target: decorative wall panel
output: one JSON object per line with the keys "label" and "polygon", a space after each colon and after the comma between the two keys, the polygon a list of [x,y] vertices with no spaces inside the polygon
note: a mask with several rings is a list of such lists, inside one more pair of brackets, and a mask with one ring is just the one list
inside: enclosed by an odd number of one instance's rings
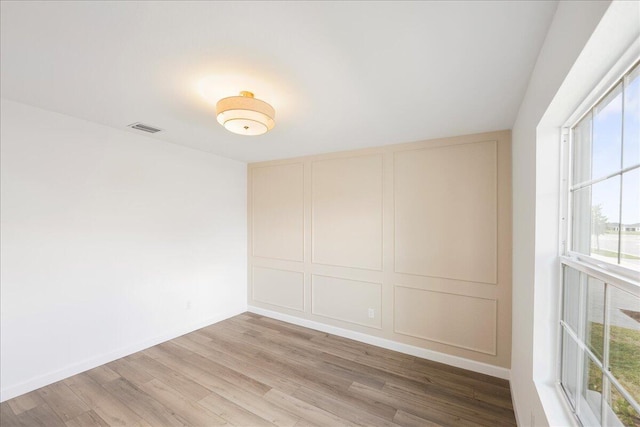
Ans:
{"label": "decorative wall panel", "polygon": [[495,284],[497,280],[497,172],[496,141],[489,141],[396,152],[394,160],[395,235],[395,272]]}
{"label": "decorative wall panel", "polygon": [[253,256],[298,261],[303,261],[304,228],[303,201],[304,193],[303,166],[302,162],[297,164],[276,165],[251,169],[252,242]]}
{"label": "decorative wall panel", "polygon": [[304,280],[303,273],[259,267],[253,267],[252,272],[252,297],[254,300],[281,307],[302,311],[304,310]]}
{"label": "decorative wall panel", "polygon": [[312,313],[365,326],[380,328],[381,290],[381,284],[324,276],[312,275]]}
{"label": "decorative wall panel", "polygon": [[382,269],[382,155],[372,155],[316,161],[312,163],[312,251],[314,263],[378,270]]}
{"label": "decorative wall panel", "polygon": [[497,304],[495,299],[480,298],[411,288],[400,286],[395,286],[394,311],[395,332],[493,355],[496,355],[496,338]]}

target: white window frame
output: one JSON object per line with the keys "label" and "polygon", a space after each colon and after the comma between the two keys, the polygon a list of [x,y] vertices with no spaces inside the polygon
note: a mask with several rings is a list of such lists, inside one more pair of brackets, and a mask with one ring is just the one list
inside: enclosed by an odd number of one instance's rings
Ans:
{"label": "white window frame", "polygon": [[[566,266],[604,282],[606,287],[610,285],[628,292],[640,298],[640,273],[624,266],[614,264],[571,250],[572,234],[571,183],[573,160],[573,145],[571,129],[581,121],[602,99],[606,97],[631,70],[640,64],[640,57],[632,57],[632,50],[628,50],[625,54],[568,119],[562,127],[560,149],[561,172],[559,213],[560,239],[559,245],[560,259],[559,267],[560,285],[558,303],[556,383],[571,409],[572,405],[567,391],[562,383],[562,367],[563,335],[565,331],[574,336],[563,321],[563,292],[564,284],[563,271]],[[640,406],[603,366],[608,364],[609,342],[606,292],[605,291],[604,311],[604,336],[603,363],[598,362],[597,357],[591,357],[607,378],[640,414]],[[579,374],[577,380],[576,410],[572,410],[574,418],[579,424],[598,425],[596,417],[587,411],[585,420],[578,419],[577,411],[589,407],[581,392],[583,379]],[[585,299],[582,293],[580,297],[579,320],[580,328],[584,328]],[[581,352],[592,353],[578,336],[573,337]],[[601,406],[601,417],[608,416],[606,404]],[[578,372],[583,372],[583,360],[580,356],[578,362]],[[611,176],[621,174],[631,167],[617,172]],[[580,288],[583,293],[585,284]],[[603,389],[602,394],[608,391]]]}
{"label": "white window frame", "polygon": [[[570,191],[572,171],[572,161],[573,144],[571,130],[603,99],[608,95],[633,68],[640,65],[640,57],[627,66],[624,70],[606,90],[601,92],[594,101],[589,103],[587,108],[582,107],[580,115],[574,114],[563,127],[562,136],[561,175],[562,179],[561,186],[561,227],[563,240],[561,244],[561,252],[562,258],[572,259],[596,266],[615,275],[629,278],[637,283],[640,278],[640,273],[621,265],[614,264],[571,250],[572,234],[571,219],[573,214],[570,201],[571,197]],[[621,169],[604,177],[590,181],[585,185],[591,185],[609,178],[637,168],[636,165]],[[593,98],[593,93],[589,98]]]}

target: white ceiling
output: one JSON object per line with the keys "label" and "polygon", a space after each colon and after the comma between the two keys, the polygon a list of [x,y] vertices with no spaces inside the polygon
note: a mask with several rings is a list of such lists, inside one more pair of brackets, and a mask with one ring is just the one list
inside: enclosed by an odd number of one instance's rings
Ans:
{"label": "white ceiling", "polygon": [[[1,97],[123,129],[135,121],[164,129],[156,138],[248,162],[511,128],[537,56],[556,7],[556,1],[381,2],[1,2]],[[215,121],[215,101],[247,89],[276,108],[276,128],[263,137],[234,136]]]}

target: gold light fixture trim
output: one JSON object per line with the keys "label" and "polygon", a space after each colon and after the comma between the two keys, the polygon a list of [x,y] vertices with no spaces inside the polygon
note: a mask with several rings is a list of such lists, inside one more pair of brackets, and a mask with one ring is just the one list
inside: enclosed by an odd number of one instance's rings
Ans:
{"label": "gold light fixture trim", "polygon": [[254,136],[263,134],[272,129],[275,125],[275,111],[273,107],[264,101],[255,98],[253,93],[248,91],[241,91],[239,96],[235,96],[224,98],[217,102],[216,109],[217,121],[229,131],[237,134]]}

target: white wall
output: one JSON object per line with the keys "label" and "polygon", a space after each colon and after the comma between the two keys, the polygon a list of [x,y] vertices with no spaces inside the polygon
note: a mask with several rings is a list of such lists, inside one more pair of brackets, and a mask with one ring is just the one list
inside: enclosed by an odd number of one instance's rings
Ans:
{"label": "white wall", "polygon": [[2,99],[1,110],[1,222],[1,397],[2,401],[60,379],[246,310],[246,164],[217,156]]}
{"label": "white wall", "polygon": [[513,341],[511,378],[512,392],[519,425],[566,425],[572,421],[562,404],[554,383],[556,376],[556,359],[557,303],[559,283],[558,245],[559,239],[559,198],[560,130],[564,123],[627,48],[640,29],[637,19],[639,15],[637,2],[605,2],[561,2],[559,6],[540,54],[513,130],[513,203],[514,207],[513,252]]}

